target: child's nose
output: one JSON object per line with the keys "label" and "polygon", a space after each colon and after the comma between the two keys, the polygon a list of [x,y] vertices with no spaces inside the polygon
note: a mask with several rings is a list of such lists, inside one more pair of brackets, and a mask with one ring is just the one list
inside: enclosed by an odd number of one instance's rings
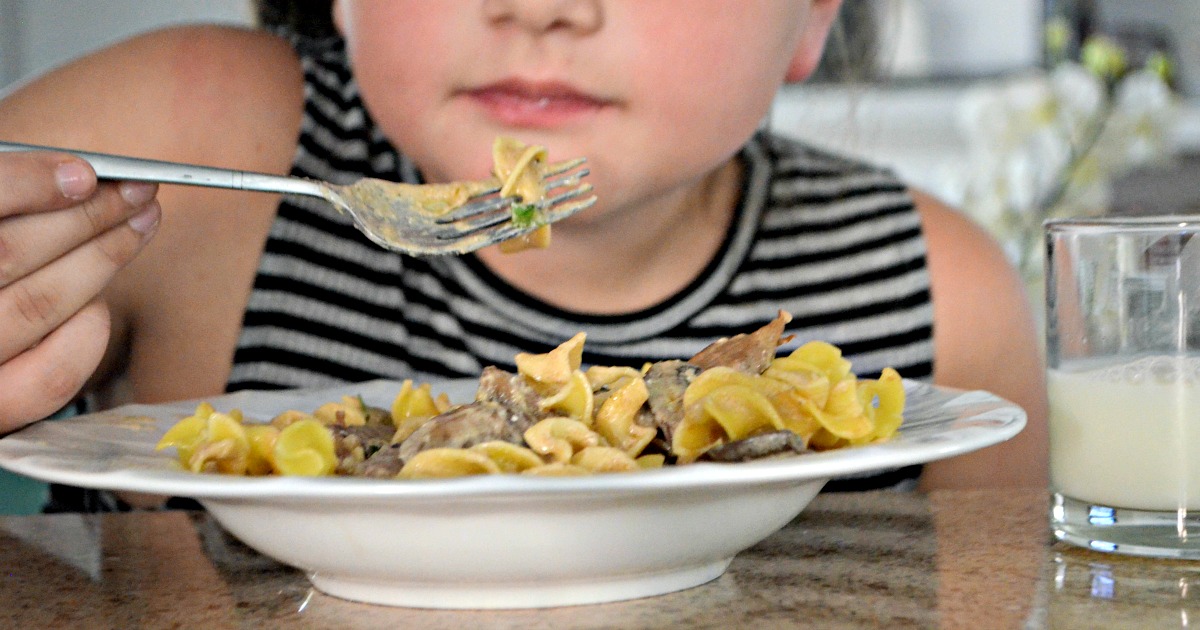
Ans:
{"label": "child's nose", "polygon": [[513,25],[539,34],[561,29],[585,34],[597,30],[603,23],[603,11],[600,0],[484,0],[484,15],[492,23],[503,25]]}

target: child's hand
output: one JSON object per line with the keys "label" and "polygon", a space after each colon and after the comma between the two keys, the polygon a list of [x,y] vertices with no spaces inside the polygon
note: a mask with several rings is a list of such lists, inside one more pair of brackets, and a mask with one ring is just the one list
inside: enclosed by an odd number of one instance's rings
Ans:
{"label": "child's hand", "polygon": [[109,338],[109,313],[98,297],[119,269],[129,262],[153,234],[160,217],[155,185],[139,183],[99,184],[89,164],[77,158],[53,153],[0,153],[0,434],[52,414],[77,394],[102,360]]}

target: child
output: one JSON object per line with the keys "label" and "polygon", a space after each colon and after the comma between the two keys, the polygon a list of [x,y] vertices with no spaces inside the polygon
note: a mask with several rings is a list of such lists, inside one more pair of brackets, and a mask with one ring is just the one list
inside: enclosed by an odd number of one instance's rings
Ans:
{"label": "child", "polygon": [[2,139],[348,182],[363,175],[409,181],[445,181],[486,176],[492,139],[501,134],[548,147],[551,160],[587,156],[599,203],[555,227],[550,248],[512,255],[489,250],[462,257],[413,258],[382,250],[358,234],[343,217],[320,203],[212,189],[97,183],[86,163],[60,154],[0,154],[0,403],[0,431],[12,430],[51,413],[85,389],[105,405],[204,397],[235,389],[321,386],[384,377],[477,376],[485,365],[510,366],[517,351],[542,352],[581,331],[588,332],[586,363],[641,365],[644,361],[686,357],[716,338],[755,329],[783,309],[793,312],[796,343],[817,338],[840,346],[862,376],[892,365],[904,376],[956,387],[988,389],[1028,409],[1030,426],[1012,442],[924,468],[926,487],[1045,483],[1044,389],[1034,330],[1020,284],[995,245],[966,219],[881,171],[757,132],[780,83],[805,79],[816,65],[840,0],[686,0],[475,0],[343,1],[334,4],[263,2],[263,15],[305,24],[306,35],[280,25],[276,33],[217,27],[180,28],[142,36],[63,67],[15,91],[0,104]]}

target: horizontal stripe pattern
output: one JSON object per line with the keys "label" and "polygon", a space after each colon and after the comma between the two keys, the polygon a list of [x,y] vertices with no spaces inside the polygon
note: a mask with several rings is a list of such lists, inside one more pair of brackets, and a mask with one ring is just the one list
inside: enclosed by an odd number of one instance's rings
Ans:
{"label": "horizontal stripe pattern", "polygon": [[[511,370],[517,352],[544,352],[579,331],[589,334],[585,363],[641,366],[646,361],[686,357],[720,337],[757,328],[785,309],[794,314],[791,347],[815,338],[840,345],[860,375],[870,376],[887,366],[897,367],[906,377],[927,378],[932,372],[932,314],[921,224],[905,187],[890,173],[761,133],[750,141],[741,155],[746,167],[745,193],[733,226],[718,254],[698,280],[660,304],[640,312],[611,316],[567,312],[541,302],[509,286],[472,257],[414,258],[383,250],[358,233],[349,220],[319,200],[284,198],[262,255],[227,386],[229,390],[325,386],[381,378],[473,377],[489,364]],[[305,114],[291,172],[295,175],[345,183],[364,176],[419,183],[418,170],[385,140],[363,107],[339,41],[333,40],[318,50],[301,48],[306,80]]]}

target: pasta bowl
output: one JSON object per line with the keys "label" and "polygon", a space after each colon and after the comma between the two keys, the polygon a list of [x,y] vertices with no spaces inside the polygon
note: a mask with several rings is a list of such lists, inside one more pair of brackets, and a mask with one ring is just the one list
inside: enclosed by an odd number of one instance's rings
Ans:
{"label": "pasta bowl", "polygon": [[[168,453],[155,451],[156,442],[171,425],[194,411],[196,402],[128,406],[66,420],[41,422],[0,440],[0,467],[46,481],[86,487],[190,497],[199,501],[226,530],[259,552],[305,571],[316,588],[336,597],[387,605],[434,608],[530,608],[595,603],[651,596],[700,585],[720,576],[738,553],[767,537],[794,519],[831,478],[866,474],[958,455],[1007,440],[1024,428],[1025,412],[990,393],[949,390],[906,380],[905,424],[891,441],[862,447],[736,464],[700,463],[639,472],[573,477],[484,476],[431,480],[386,480],[353,478],[241,477],[183,472]],[[242,393],[208,399],[218,410],[240,408],[248,419],[267,419],[286,409],[313,407],[346,394],[362,396],[369,404],[383,404],[395,396],[399,383],[377,381],[334,389]],[[470,399],[476,381],[434,383],[457,400]]]}

